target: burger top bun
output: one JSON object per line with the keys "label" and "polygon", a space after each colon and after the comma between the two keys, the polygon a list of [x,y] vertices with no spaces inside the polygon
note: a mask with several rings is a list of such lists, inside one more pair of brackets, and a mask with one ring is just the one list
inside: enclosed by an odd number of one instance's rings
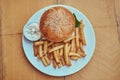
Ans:
{"label": "burger top bun", "polygon": [[73,32],[75,28],[75,20],[73,14],[67,9],[63,7],[55,7],[51,8],[44,12],[40,20],[40,30],[43,37],[51,41],[56,42],[60,42],[66,39],[71,35],[72,35]]}

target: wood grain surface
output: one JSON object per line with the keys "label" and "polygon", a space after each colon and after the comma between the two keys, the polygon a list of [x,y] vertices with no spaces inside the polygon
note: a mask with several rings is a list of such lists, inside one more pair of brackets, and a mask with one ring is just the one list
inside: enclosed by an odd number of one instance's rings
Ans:
{"label": "wood grain surface", "polygon": [[115,0],[115,8],[116,16],[115,14],[116,18],[117,27],[118,29],[119,39],[120,41],[120,0]]}
{"label": "wood grain surface", "polygon": [[[120,0],[69,0],[0,0],[0,80],[120,80],[120,30]],[[23,27],[27,21],[35,12],[44,7],[49,5],[53,5],[54,4],[62,4],[69,5],[76,8],[85,14],[88,18],[92,24],[95,32],[96,42],[96,46],[93,57],[92,58],[85,68],[84,68],[78,72],[72,75],[64,77],[54,77],[46,75],[38,71],[29,63],[24,54],[22,46],[22,31]]]}
{"label": "wood grain surface", "polygon": [[2,80],[3,72],[3,64],[2,51],[2,45],[1,32],[1,13],[2,15],[1,6],[1,0],[0,2],[0,80]]}

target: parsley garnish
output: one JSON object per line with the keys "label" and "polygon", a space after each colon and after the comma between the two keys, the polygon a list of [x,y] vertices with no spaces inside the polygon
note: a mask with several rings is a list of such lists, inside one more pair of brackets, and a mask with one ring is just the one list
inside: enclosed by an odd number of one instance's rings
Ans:
{"label": "parsley garnish", "polygon": [[73,14],[75,18],[75,27],[79,27],[80,25],[80,21],[78,21],[75,14],[73,12]]}

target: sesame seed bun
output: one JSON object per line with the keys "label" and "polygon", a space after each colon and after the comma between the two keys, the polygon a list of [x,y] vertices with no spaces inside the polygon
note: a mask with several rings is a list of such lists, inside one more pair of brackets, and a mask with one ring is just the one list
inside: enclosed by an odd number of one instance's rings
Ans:
{"label": "sesame seed bun", "polygon": [[56,42],[60,42],[66,39],[74,32],[75,26],[75,20],[73,14],[67,9],[63,7],[55,7],[51,8],[44,12],[40,20],[40,30],[43,37],[51,41]]}

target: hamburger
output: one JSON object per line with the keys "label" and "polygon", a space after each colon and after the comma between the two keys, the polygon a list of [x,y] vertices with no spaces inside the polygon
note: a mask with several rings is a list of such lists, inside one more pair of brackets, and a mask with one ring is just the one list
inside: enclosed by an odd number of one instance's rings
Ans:
{"label": "hamburger", "polygon": [[75,19],[72,13],[67,9],[63,7],[57,6],[58,7],[53,7],[45,11],[42,15],[40,21],[40,27],[39,25],[40,29],[41,35],[45,38],[50,41],[56,42],[60,42],[66,39],[74,32],[75,26]]}

